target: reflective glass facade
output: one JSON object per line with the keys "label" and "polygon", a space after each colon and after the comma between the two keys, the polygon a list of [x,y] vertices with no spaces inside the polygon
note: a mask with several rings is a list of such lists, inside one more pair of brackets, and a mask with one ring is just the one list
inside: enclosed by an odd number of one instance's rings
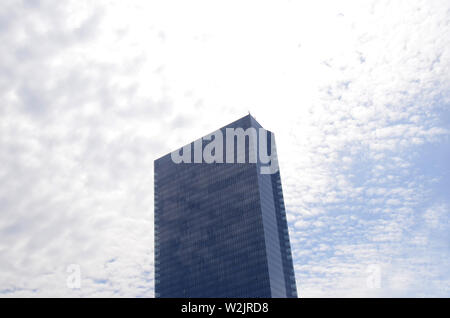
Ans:
{"label": "reflective glass facade", "polygon": [[[261,174],[259,169],[260,163],[174,163],[169,154],[156,160],[154,164],[155,178],[155,297],[297,297],[287,224],[279,172],[272,174]],[[227,127],[236,128],[261,127],[254,118],[248,115],[222,128],[224,134]]]}

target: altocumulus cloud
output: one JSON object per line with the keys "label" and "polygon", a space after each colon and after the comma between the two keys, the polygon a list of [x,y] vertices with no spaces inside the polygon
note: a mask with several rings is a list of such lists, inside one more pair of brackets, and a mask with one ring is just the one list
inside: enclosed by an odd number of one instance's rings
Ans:
{"label": "altocumulus cloud", "polygon": [[[170,1],[166,4],[135,1],[4,1],[0,9],[0,270],[0,296],[124,296],[153,297],[153,163],[154,159],[251,111],[264,126],[276,132],[299,296],[450,296],[449,178],[450,68],[450,6],[448,1],[360,1],[339,3],[320,1],[312,5],[287,1],[261,2]],[[81,276],[81,289],[68,288],[68,265],[78,264]],[[376,267],[380,284],[368,284],[368,277]]]}

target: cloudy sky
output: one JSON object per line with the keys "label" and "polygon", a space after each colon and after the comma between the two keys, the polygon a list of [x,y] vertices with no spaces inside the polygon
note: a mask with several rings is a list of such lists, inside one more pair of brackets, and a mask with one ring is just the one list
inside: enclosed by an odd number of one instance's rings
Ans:
{"label": "cloudy sky", "polygon": [[[82,297],[97,296],[154,297],[153,260],[153,160],[250,112],[264,127],[275,132],[286,203],[298,290],[301,297],[344,296],[441,296],[450,297],[450,1],[220,1],[40,1],[1,0],[0,21],[0,296]],[[72,288],[73,275],[79,273],[81,288]]]}

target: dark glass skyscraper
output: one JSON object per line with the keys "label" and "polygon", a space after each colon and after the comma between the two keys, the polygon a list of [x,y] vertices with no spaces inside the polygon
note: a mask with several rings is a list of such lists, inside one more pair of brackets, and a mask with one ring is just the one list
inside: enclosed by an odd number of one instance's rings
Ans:
{"label": "dark glass skyscraper", "polygon": [[[238,163],[237,136],[232,155],[235,163],[226,163],[227,149],[220,155],[224,162],[207,163],[204,158],[199,159],[193,151],[187,154],[192,163],[174,163],[170,153],[154,161],[155,203],[155,297],[297,297],[296,286],[279,170],[270,174],[261,173],[262,161]],[[223,143],[226,143],[226,128],[258,129],[263,128],[250,114],[218,130],[223,134]],[[246,159],[250,159],[251,144],[249,136],[244,143]],[[193,149],[197,143],[204,150],[208,141],[200,139],[188,145]],[[269,154],[273,151],[272,135],[268,134],[266,139]],[[257,149],[263,139],[258,135]]]}

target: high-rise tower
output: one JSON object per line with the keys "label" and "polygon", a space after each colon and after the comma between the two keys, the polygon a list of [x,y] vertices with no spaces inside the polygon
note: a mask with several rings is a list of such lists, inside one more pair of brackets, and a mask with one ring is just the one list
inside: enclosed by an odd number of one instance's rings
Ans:
{"label": "high-rise tower", "polygon": [[[182,150],[164,156],[154,161],[155,205],[155,297],[297,297],[296,286],[280,177],[278,168],[273,134],[260,135],[259,131],[266,132],[250,114],[218,130],[214,133],[185,146]],[[271,155],[272,169],[267,169],[267,162],[258,157],[262,150]],[[208,152],[215,160],[204,157]],[[214,140],[216,147],[212,150],[211,144]]]}

